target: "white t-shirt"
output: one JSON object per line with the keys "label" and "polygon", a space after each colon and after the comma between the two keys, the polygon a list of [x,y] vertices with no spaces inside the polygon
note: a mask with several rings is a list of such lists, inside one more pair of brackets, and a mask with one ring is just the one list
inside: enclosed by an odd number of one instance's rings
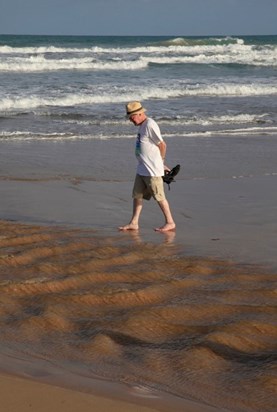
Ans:
{"label": "white t-shirt", "polygon": [[151,118],[147,118],[139,127],[136,143],[136,151],[135,151],[138,162],[137,170],[137,174],[144,176],[164,176],[164,166],[163,162],[158,145],[163,141],[159,127],[157,123]]}

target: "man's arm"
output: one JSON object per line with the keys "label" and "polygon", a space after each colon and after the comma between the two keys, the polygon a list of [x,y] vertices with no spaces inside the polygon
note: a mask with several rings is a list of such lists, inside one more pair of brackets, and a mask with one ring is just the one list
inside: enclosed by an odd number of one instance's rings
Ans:
{"label": "man's arm", "polygon": [[166,152],[166,143],[163,141],[161,141],[158,145],[162,159],[163,159],[163,161],[165,160]]}

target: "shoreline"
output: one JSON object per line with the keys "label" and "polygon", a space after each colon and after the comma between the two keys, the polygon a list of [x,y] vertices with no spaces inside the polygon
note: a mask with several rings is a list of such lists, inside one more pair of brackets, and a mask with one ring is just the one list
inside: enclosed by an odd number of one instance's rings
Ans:
{"label": "shoreline", "polygon": [[83,412],[89,412],[96,410],[99,412],[104,412],[108,411],[115,412],[127,411],[134,412],[154,412],[158,410],[144,406],[118,400],[107,397],[83,393],[75,390],[28,379],[30,378],[23,378],[13,375],[0,373],[0,392],[2,408],[8,412],[26,412],[30,411],[39,412],[47,412],[50,410],[59,410],[59,412],[73,412],[80,410]]}
{"label": "shoreline", "polygon": [[59,410],[59,412],[73,412],[80,410],[83,412],[90,412],[94,410],[98,412],[159,412],[167,411],[180,412],[185,410],[187,412],[210,412],[225,411],[225,409],[219,409],[204,405],[184,399],[175,399],[169,395],[164,394],[162,401],[155,405],[156,402],[148,399],[143,400],[143,397],[131,398],[131,396],[117,396],[115,392],[95,391],[89,393],[55,383],[41,381],[6,373],[0,372],[0,388],[1,404],[5,411],[10,412],[27,412],[31,411],[38,412],[47,412],[50,410]]}

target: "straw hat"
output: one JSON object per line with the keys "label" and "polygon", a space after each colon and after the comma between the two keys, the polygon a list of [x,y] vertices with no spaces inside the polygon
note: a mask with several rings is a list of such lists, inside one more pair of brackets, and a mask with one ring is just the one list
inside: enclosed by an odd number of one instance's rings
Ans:
{"label": "straw hat", "polygon": [[132,102],[131,102],[126,105],[126,111],[127,117],[129,117],[133,115],[133,114],[137,114],[142,113],[146,111],[145,107],[144,109],[140,102],[136,101]]}

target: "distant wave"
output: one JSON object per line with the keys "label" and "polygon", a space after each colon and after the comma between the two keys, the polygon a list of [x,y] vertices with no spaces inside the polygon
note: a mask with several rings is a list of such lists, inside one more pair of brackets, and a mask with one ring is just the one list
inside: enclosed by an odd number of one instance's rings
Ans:
{"label": "distant wave", "polygon": [[134,61],[94,61],[91,57],[64,59],[47,59],[42,55],[38,56],[32,56],[25,58],[18,57],[13,59],[12,61],[0,62],[0,71],[11,72],[44,72],[64,70],[138,70],[147,67],[148,63],[142,60]]}
{"label": "distant wave", "polygon": [[176,38],[161,44],[135,47],[116,47],[68,48],[51,46],[27,47],[22,48],[6,46],[0,46],[0,72],[37,72],[65,70],[138,70],[147,68],[151,64],[167,65],[182,64],[202,64],[206,65],[217,64],[232,64],[256,66],[277,67],[277,47],[273,45],[256,46],[244,44],[243,40],[230,38],[220,39],[190,39]]}
{"label": "distant wave", "polygon": [[224,45],[233,44],[244,44],[244,40],[243,39],[230,37],[226,36],[228,37],[221,37],[193,38],[179,37],[159,42],[159,44],[169,46],[173,45],[174,46],[178,45],[179,46],[185,46],[214,45],[219,45],[226,44]]}
{"label": "distant wave", "polygon": [[197,85],[188,87],[183,91],[183,95],[196,96],[248,96],[269,95],[273,95],[277,94],[277,84],[272,84],[266,85],[253,83],[249,84],[217,83],[219,84],[203,85]]}
{"label": "distant wave", "polygon": [[269,52],[267,56],[263,52],[257,51],[251,51],[248,53],[222,53],[207,54],[201,53],[194,55],[176,55],[172,56],[166,55],[162,56],[156,55],[142,55],[133,60],[119,59],[101,60],[90,57],[50,59],[43,55],[24,57],[18,57],[11,59],[7,59],[0,62],[0,72],[23,72],[27,73],[36,72],[45,72],[65,70],[95,70],[99,71],[116,70],[139,70],[147,68],[151,64],[167,65],[184,64],[200,64],[204,65],[219,64],[230,64],[260,66],[277,66],[277,55]]}
{"label": "distant wave", "polygon": [[[0,111],[12,111],[16,109],[27,110],[32,110],[37,108],[53,106],[62,107],[66,107],[86,104],[109,103],[115,100],[113,97],[109,95],[105,96],[101,95],[90,95],[74,94],[72,95],[67,95],[63,97],[44,97],[34,96],[18,98],[5,98],[0,101]],[[124,99],[121,97],[120,102]]]}
{"label": "distant wave", "polygon": [[67,94],[63,96],[55,97],[57,96],[47,97],[38,96],[10,97],[5,97],[0,100],[0,112],[19,110],[25,110],[29,111],[40,107],[55,106],[59,107],[97,104],[116,103],[120,103],[132,100],[136,98],[140,98],[140,100],[154,99],[161,99],[176,98],[188,96],[248,96],[271,95],[277,94],[277,84],[270,84],[266,85],[260,84],[245,84],[219,83],[210,85],[201,84],[193,85],[178,85],[175,89],[171,87],[165,88],[155,87],[157,88],[146,88],[139,91],[123,91],[111,94],[110,91],[100,93],[76,94]]}
{"label": "distant wave", "polygon": [[[86,47],[68,47],[46,46],[38,46],[36,47],[32,46],[18,47],[14,47],[5,45],[0,47],[0,55],[29,55],[52,54],[82,54],[86,53],[91,55],[94,54],[100,54],[115,53],[113,54],[121,53],[119,54],[140,50],[146,50],[143,47],[139,48],[131,48],[111,47],[107,47],[93,46],[88,48]],[[158,50],[157,46],[155,49]]]}
{"label": "distant wave", "polygon": [[0,54],[34,54],[57,53],[117,53],[145,51],[160,51],[163,46],[166,50],[168,47],[183,46],[187,47],[190,46],[213,46],[238,44],[243,46],[244,42],[242,39],[229,37],[219,38],[194,39],[188,38],[178,37],[172,39],[155,43],[151,45],[146,45],[143,47],[132,46],[127,48],[117,47],[102,47],[98,46],[86,47],[65,47],[48,45],[50,46],[26,46],[20,47],[4,45],[0,46]]}

